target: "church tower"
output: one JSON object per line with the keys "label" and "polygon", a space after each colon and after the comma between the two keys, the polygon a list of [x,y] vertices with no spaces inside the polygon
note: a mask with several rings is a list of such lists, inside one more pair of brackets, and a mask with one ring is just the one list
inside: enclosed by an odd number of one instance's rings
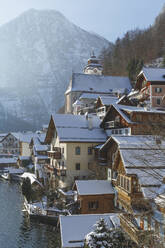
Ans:
{"label": "church tower", "polygon": [[94,51],[93,51],[90,58],[88,59],[88,63],[86,67],[85,65],[84,72],[86,74],[91,74],[98,75],[102,75],[103,68],[101,64],[100,65],[100,60],[95,56]]}

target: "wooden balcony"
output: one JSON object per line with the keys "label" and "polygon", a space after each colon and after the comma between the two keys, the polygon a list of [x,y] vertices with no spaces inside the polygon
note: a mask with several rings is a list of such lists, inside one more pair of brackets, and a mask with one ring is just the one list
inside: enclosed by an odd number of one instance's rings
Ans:
{"label": "wooden balcony", "polygon": [[116,121],[109,121],[105,123],[105,128],[108,129],[115,128],[119,128],[120,127],[120,123]]}
{"label": "wooden balcony", "polygon": [[54,159],[61,159],[61,152],[59,151],[48,151],[48,157]]}
{"label": "wooden balcony", "polygon": [[135,219],[131,216],[127,214],[121,214],[119,218],[120,218],[120,223],[121,227],[130,237],[136,244],[141,245],[145,245],[149,244],[152,237],[150,236],[154,233],[153,232],[152,230],[142,230],[136,223]]}

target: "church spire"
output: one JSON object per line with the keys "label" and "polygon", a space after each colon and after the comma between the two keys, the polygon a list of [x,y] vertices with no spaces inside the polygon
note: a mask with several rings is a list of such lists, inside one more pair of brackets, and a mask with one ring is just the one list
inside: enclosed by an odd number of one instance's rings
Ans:
{"label": "church spire", "polygon": [[100,60],[96,57],[93,49],[92,49],[90,57],[88,60],[88,63],[86,67],[85,65],[84,72],[85,74],[89,74],[102,75],[102,71],[103,69],[101,63],[100,65]]}

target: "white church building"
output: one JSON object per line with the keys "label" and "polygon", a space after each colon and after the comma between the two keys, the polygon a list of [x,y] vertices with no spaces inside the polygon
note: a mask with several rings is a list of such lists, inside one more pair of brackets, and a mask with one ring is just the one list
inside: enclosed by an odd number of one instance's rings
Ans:
{"label": "white church building", "polygon": [[103,68],[101,64],[99,59],[93,53],[89,59],[88,58],[88,63],[85,67],[83,73],[73,73],[68,87],[65,93],[65,113],[73,113],[73,103],[75,103],[84,93],[92,96],[92,99],[95,94],[96,98],[96,99],[101,95],[115,95],[127,93],[132,89],[130,81],[128,77],[118,76],[105,76],[102,74],[103,70]]}

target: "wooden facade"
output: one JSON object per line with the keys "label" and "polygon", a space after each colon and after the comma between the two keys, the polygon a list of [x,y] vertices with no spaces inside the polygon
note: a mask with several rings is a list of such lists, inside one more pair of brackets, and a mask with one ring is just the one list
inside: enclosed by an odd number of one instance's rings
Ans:
{"label": "wooden facade", "polygon": [[119,135],[123,134],[123,130],[128,128],[131,130],[129,134],[134,135],[139,135],[160,134],[159,130],[165,127],[165,112],[161,111],[153,111],[145,110],[144,108],[138,109],[135,107],[129,109],[129,106],[128,108],[122,107],[120,105],[120,110],[119,110],[113,106],[111,106],[108,111],[101,124],[101,127],[107,130],[111,130],[112,135],[113,134],[119,134]]}
{"label": "wooden facade", "polygon": [[114,194],[112,194],[106,195],[103,194],[99,195],[82,195],[78,195],[79,209],[79,213],[82,214],[97,214],[110,213],[114,212]]}

